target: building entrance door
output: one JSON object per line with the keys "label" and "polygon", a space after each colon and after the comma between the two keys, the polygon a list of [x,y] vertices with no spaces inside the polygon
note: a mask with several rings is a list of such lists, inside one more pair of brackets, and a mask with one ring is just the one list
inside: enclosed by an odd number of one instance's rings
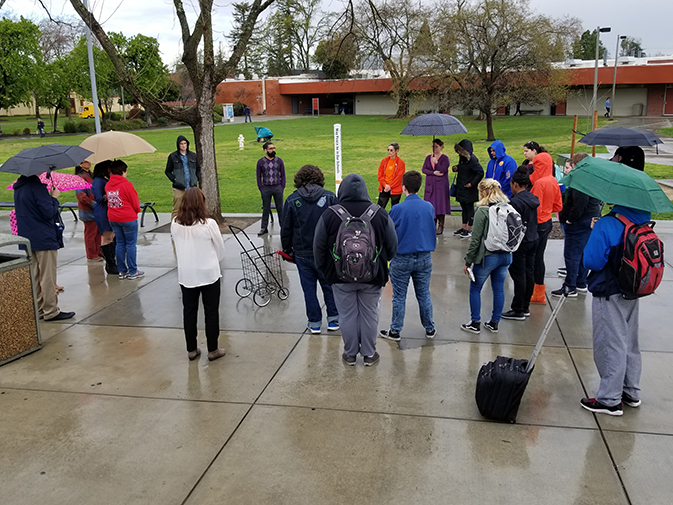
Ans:
{"label": "building entrance door", "polygon": [[673,84],[668,84],[666,90],[664,101],[664,115],[673,115]]}

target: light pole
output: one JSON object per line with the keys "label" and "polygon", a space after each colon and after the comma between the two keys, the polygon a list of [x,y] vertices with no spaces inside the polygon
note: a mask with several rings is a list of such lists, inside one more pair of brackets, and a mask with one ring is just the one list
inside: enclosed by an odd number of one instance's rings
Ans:
{"label": "light pole", "polygon": [[593,93],[593,114],[594,118],[593,129],[597,128],[595,120],[597,111],[597,97],[598,75],[599,43],[600,45],[600,33],[606,33],[611,31],[611,27],[597,27],[596,32],[595,64],[594,82]]}
{"label": "light pole", "polygon": [[620,41],[626,39],[625,35],[619,36],[618,34],[617,39],[614,66],[613,83],[611,99],[610,115],[610,119],[614,118],[613,117],[614,111],[614,107],[616,88],[616,79],[617,71],[618,57]]}
{"label": "light pole", "polygon": [[[92,92],[92,99],[94,106],[95,130],[97,134],[101,132],[101,126],[98,101],[94,62],[92,50],[92,36],[88,24],[86,28],[87,47],[89,67],[90,77]],[[88,11],[88,4],[87,0],[84,0],[84,6]]]}

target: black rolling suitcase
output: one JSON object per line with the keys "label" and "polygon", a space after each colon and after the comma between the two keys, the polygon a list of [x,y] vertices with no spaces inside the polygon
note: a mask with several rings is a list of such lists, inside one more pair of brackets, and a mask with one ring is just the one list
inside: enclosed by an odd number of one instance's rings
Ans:
{"label": "black rolling suitcase", "polygon": [[478,375],[476,387],[476,402],[480,412],[484,417],[495,420],[515,423],[519,407],[539,352],[558,313],[566,298],[565,296],[560,298],[541,334],[529,360],[499,356],[494,360],[482,366]]}

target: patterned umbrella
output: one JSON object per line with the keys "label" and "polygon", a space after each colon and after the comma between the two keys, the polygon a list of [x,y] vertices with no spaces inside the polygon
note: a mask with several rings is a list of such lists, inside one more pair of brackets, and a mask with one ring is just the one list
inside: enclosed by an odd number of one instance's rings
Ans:
{"label": "patterned umbrella", "polygon": [[[48,189],[57,189],[61,191],[89,189],[92,185],[77,175],[54,172],[48,173],[46,172],[39,175],[40,181],[44,184],[48,186]],[[5,189],[14,190],[13,186],[16,180]]]}

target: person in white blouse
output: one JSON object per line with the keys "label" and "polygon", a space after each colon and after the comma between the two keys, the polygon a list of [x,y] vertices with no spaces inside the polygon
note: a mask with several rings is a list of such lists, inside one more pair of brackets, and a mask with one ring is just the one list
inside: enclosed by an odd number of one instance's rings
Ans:
{"label": "person in white blouse", "polygon": [[189,360],[195,360],[202,353],[197,344],[197,323],[199,296],[202,296],[205,316],[205,328],[208,350],[208,358],[211,362],[225,355],[225,349],[218,347],[219,329],[219,307],[221,287],[221,276],[220,263],[224,258],[224,242],[217,223],[207,213],[205,196],[199,188],[195,187],[186,190],[179,204],[176,217],[171,224],[171,233],[177,257],[178,279],[182,292],[183,312],[183,323]]}

